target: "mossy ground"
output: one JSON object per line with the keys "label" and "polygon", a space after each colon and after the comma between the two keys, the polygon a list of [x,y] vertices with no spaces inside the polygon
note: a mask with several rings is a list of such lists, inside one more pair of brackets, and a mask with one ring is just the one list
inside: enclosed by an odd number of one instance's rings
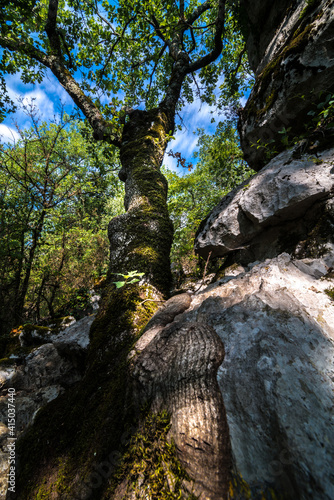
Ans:
{"label": "mossy ground", "polygon": [[138,431],[133,435],[128,449],[123,457],[122,462],[115,475],[104,498],[108,498],[122,482],[125,483],[123,488],[126,492],[124,496],[135,494],[135,497],[139,500],[146,497],[152,500],[175,500],[180,499],[195,500],[199,498],[190,491],[186,491],[190,480],[177,457],[175,445],[166,438],[170,427],[170,420],[167,412],[163,411],[157,414],[149,413],[144,420]]}
{"label": "mossy ground", "polygon": [[143,287],[133,284],[116,291],[112,285],[106,286],[104,298],[100,312],[91,329],[91,341],[88,357],[87,371],[82,381],[42,409],[38,414],[34,424],[18,443],[17,448],[20,466],[17,487],[19,499],[52,498],[72,499],[79,498],[92,498],[100,498],[107,484],[106,478],[101,475],[99,483],[94,482],[97,467],[106,461],[113,451],[123,453],[121,436],[138,420],[138,409],[133,407],[127,357],[140,332],[157,307],[157,303],[149,301],[142,303],[151,292],[150,287]]}

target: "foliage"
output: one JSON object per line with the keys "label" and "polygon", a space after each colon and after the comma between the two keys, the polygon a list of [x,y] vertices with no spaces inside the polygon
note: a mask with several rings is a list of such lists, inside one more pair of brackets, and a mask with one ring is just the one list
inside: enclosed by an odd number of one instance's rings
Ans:
{"label": "foliage", "polygon": [[[221,104],[226,105],[228,100],[233,98],[235,103],[245,89],[251,86],[251,75],[237,18],[237,3],[232,1],[223,2],[218,0],[202,3],[196,0],[190,2],[167,0],[157,3],[150,0],[120,0],[116,3],[105,1],[88,0],[84,2],[76,0],[62,1],[33,0],[29,4],[29,8],[24,8],[24,2],[5,2],[0,20],[2,34],[0,38],[0,44],[3,48],[0,70],[4,73],[13,74],[20,70],[23,82],[41,82],[46,73],[46,67],[50,68],[59,80],[80,78],[80,90],[72,86],[72,96],[87,118],[88,107],[94,105],[116,130],[124,123],[126,108],[144,105],[148,109],[155,107],[164,97],[171,80],[174,64],[182,50],[187,55],[189,67],[183,78],[183,89],[179,107],[197,97],[211,104],[217,101],[216,89],[221,73],[225,74]],[[97,101],[89,103],[82,93],[98,96]],[[224,34],[224,45],[215,37],[218,32]],[[79,92],[87,105],[80,103]],[[222,49],[211,55],[220,44]],[[57,70],[53,65],[57,58]],[[109,98],[108,105],[105,98]]]}
{"label": "foliage", "polygon": [[194,156],[199,160],[193,172],[183,176],[171,171],[165,172],[169,185],[168,203],[170,214],[174,224],[175,233],[171,256],[174,269],[179,271],[192,272],[196,267],[196,260],[193,250],[193,241],[199,225],[213,207],[219,202],[221,198],[253,173],[242,158],[242,152],[239,146],[235,126],[230,122],[220,122],[214,135],[205,134],[203,129],[198,131],[199,138],[198,143],[199,150]]}
{"label": "foliage", "polygon": [[66,302],[74,289],[91,286],[93,279],[107,270],[108,247],[106,228],[110,216],[118,214],[119,207],[113,207],[111,201],[113,197],[123,197],[115,173],[118,167],[118,156],[109,149],[107,158],[105,148],[86,141],[80,132],[83,127],[65,114],[57,124],[40,123],[35,108],[26,109],[33,125],[29,130],[19,131],[20,139],[14,144],[1,145],[0,185],[1,189],[0,204],[1,243],[0,248],[0,273],[1,314],[4,325],[12,318],[17,325],[28,317],[34,321],[47,314],[54,316],[56,310]]}
{"label": "foliage", "polygon": [[[3,49],[0,68],[4,73],[13,74],[20,71],[23,83],[42,82],[48,68],[71,97],[93,130],[93,138],[119,147],[122,164],[121,178],[125,181],[127,216],[119,220],[124,234],[120,249],[116,248],[119,241],[114,241],[110,264],[111,272],[135,269],[145,272],[146,279],[167,294],[170,288],[170,250],[172,231],[167,212],[164,180],[159,172],[168,137],[172,136],[175,128],[175,119],[183,106],[197,98],[207,103],[225,106],[228,99],[233,99],[232,112],[236,109],[242,91],[250,86],[251,78],[245,54],[245,46],[237,20],[238,3],[233,0],[193,0],[189,2],[170,0],[156,3],[152,0],[119,0],[115,3],[95,0],[35,0],[29,15],[22,12],[22,8],[14,2],[6,3],[0,23],[0,45]],[[222,81],[223,73],[222,99],[218,98],[217,87]],[[151,230],[142,238],[149,219],[151,219]]]}
{"label": "foliage", "polygon": [[121,274],[120,272],[119,276],[121,276],[125,279],[121,281],[112,282],[116,285],[116,288],[120,288],[127,284],[136,283],[134,282],[139,282],[141,277],[144,276],[145,273],[141,273],[136,271],[132,271],[127,274]]}

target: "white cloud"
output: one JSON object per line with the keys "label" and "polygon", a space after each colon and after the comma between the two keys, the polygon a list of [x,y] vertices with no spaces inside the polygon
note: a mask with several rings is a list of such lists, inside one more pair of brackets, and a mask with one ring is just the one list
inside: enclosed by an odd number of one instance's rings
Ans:
{"label": "white cloud", "polygon": [[59,117],[61,103],[69,113],[74,106],[74,103],[67,93],[52,74],[49,71],[41,84],[23,84],[20,79],[20,74],[11,75],[6,77],[7,88],[10,98],[16,103],[18,107],[16,112],[8,116],[4,121],[7,126],[15,122],[22,129],[31,126],[31,122],[20,106],[20,100],[24,106],[32,102],[38,111],[39,118],[43,121],[47,121]]}
{"label": "white cloud", "polygon": [[13,128],[3,124],[0,124],[0,142],[3,143],[9,143],[13,144],[13,143],[17,142],[20,137],[20,136],[16,129]]}

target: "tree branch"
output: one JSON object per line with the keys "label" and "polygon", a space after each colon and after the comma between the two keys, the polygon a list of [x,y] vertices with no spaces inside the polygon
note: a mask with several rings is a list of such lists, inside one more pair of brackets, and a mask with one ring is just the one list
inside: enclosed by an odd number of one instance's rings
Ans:
{"label": "tree branch", "polygon": [[48,16],[47,21],[45,27],[45,31],[47,34],[50,43],[51,49],[53,54],[61,57],[62,53],[61,48],[60,38],[56,28],[57,23],[58,5],[58,0],[49,0]]}
{"label": "tree branch", "polygon": [[107,122],[89,97],[84,94],[79,85],[67,69],[63,65],[57,56],[53,55],[48,55],[43,52],[32,45],[22,41],[6,37],[0,36],[0,43],[3,47],[15,52],[19,52],[39,62],[43,65],[50,69],[78,107],[82,112],[92,127],[94,132],[94,139],[103,140],[118,147],[120,146],[120,138],[114,134]]}
{"label": "tree branch", "polygon": [[231,74],[232,78],[235,78],[241,65],[242,65],[242,58],[243,56],[246,52],[246,47],[244,47],[240,53],[239,55],[237,64],[235,68]]}
{"label": "tree branch", "polygon": [[149,20],[150,23],[154,28],[157,34],[162,40],[165,44],[166,42],[168,46],[169,45],[168,41],[165,38],[161,31],[160,25],[159,24],[155,16],[153,14],[151,17],[151,20]]}
{"label": "tree branch", "polygon": [[216,27],[214,39],[214,46],[213,50],[209,53],[190,64],[187,70],[187,73],[191,73],[196,71],[208,65],[218,58],[221,53],[223,46],[224,20],[225,22],[225,8],[226,0],[220,0],[219,3],[217,16],[216,21]]}
{"label": "tree branch", "polygon": [[149,85],[148,90],[146,94],[146,98],[148,98],[149,93],[151,89],[152,82],[154,74],[158,65],[159,61],[162,56],[164,52],[167,47],[167,43],[165,43],[163,47],[161,49],[158,55],[158,57],[155,63],[152,71],[150,77]]}
{"label": "tree branch", "polygon": [[184,20],[184,0],[180,0],[180,19],[183,20]]}
{"label": "tree branch", "polygon": [[192,25],[204,12],[212,8],[212,5],[210,1],[208,0],[203,3],[204,4],[199,5],[187,19],[186,22],[188,25]]}
{"label": "tree branch", "polygon": [[108,65],[113,54],[113,52],[117,44],[122,38],[124,35],[126,30],[129,25],[135,18],[133,16],[125,25],[123,29],[121,34],[116,33],[118,37],[113,43],[109,52],[109,54],[105,63],[100,73],[99,80],[98,84],[101,81],[107,66]]}

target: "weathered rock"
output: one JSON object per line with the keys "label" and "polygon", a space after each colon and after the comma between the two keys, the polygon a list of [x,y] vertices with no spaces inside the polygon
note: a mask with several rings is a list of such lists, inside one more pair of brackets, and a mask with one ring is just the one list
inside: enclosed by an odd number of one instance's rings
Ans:
{"label": "weathered rock", "polygon": [[70,359],[73,365],[77,367],[81,364],[84,359],[90,340],[89,336],[90,328],[95,318],[95,315],[91,315],[83,318],[67,327],[59,333],[51,336],[51,341],[59,353],[68,359]]}
{"label": "weathered rock", "polygon": [[[242,24],[244,25],[244,30],[247,34],[246,46],[250,64],[253,71],[255,72],[259,71],[259,66],[265,55],[267,48],[272,41],[273,35],[276,31],[278,26],[282,24],[283,19],[288,18],[287,9],[291,4],[290,0],[283,0],[277,3],[261,0],[241,0],[240,3]],[[293,20],[300,12],[300,8],[295,10],[290,10]],[[299,0],[295,5],[303,5],[303,0]],[[281,31],[286,34],[286,29],[283,24]],[[277,50],[281,47],[277,43]]]}
{"label": "weathered rock", "polygon": [[22,347],[44,344],[42,343],[49,343],[52,335],[56,332],[62,331],[76,322],[75,318],[71,316],[68,316],[63,318],[59,324],[53,324],[47,327],[44,327],[30,324],[26,324],[21,327],[21,332],[19,336],[20,343]]}
{"label": "weathered rock", "polygon": [[[253,266],[249,272],[244,272],[235,277],[229,276],[210,286],[204,291],[194,296],[189,310],[174,319],[182,324],[197,322],[210,325],[219,335],[225,345],[225,358],[218,371],[218,380],[227,414],[234,464],[234,472],[245,480],[252,493],[273,489],[287,499],[331,500],[334,496],[334,475],[332,465],[334,461],[334,421],[333,417],[334,401],[333,389],[334,377],[334,303],[326,293],[326,289],[333,289],[334,280],[326,277],[326,268],[321,260],[295,261],[286,253],[278,257]],[[155,356],[161,351],[158,347]]]}
{"label": "weathered rock", "polygon": [[[302,240],[308,239],[308,246],[312,240],[310,233],[319,223],[321,217],[326,218],[328,233],[325,239],[317,241],[318,248],[313,251],[326,253],[325,246],[329,248],[334,236],[334,214],[332,196],[334,189],[334,148],[321,153],[317,158],[305,155],[295,160],[293,150],[283,152],[272,160],[263,170],[223,198],[202,223],[196,236],[195,251],[205,258],[212,252],[212,257],[221,256],[241,248],[244,261],[252,261],[275,256],[284,250],[295,251]],[[333,263],[330,257],[327,264],[329,268]]]}
{"label": "weathered rock", "polygon": [[[308,112],[320,113],[317,105],[324,101],[326,96],[334,93],[334,45],[331,40],[334,27],[334,0],[326,0],[307,3],[300,1],[291,6],[289,2],[280,3],[279,7],[270,2],[255,2],[254,10],[249,8],[249,2],[245,0],[248,16],[249,39],[248,41],[249,55],[257,74],[255,83],[250,96],[240,116],[239,129],[241,136],[241,145],[246,159],[252,168],[258,172],[266,163],[269,156],[286,149],[286,143],[296,137],[304,136],[307,128],[310,134],[316,126]],[[262,25],[256,16],[260,11],[263,15],[270,11],[270,20],[262,35]],[[323,138],[323,131],[316,137],[320,142]],[[284,130],[288,130],[285,140],[282,142]]]}
{"label": "weathered rock", "polygon": [[40,408],[63,392],[65,388],[81,379],[81,373],[67,360],[60,356],[54,345],[50,344],[45,344],[34,350],[25,358],[24,364],[18,366],[4,368],[0,373],[2,383],[0,387],[1,392],[0,401],[0,415],[2,423],[6,421],[7,403],[7,388],[14,388],[16,392],[16,430],[18,435],[32,422],[35,415]]}
{"label": "weathered rock", "polygon": [[64,392],[66,388],[82,379],[82,363],[89,344],[89,331],[95,315],[84,318],[76,322],[74,318],[68,317],[59,325],[42,328],[30,326],[24,330],[20,340],[23,345],[33,345],[35,341],[39,343],[47,342],[32,350],[29,355],[13,358],[12,364],[1,366],[0,371],[0,421],[2,425],[0,429],[0,498],[5,498],[7,489],[8,457],[8,444],[10,444],[7,425],[8,411],[8,388],[15,389],[15,438],[19,437],[34,421],[36,414],[41,408]]}

